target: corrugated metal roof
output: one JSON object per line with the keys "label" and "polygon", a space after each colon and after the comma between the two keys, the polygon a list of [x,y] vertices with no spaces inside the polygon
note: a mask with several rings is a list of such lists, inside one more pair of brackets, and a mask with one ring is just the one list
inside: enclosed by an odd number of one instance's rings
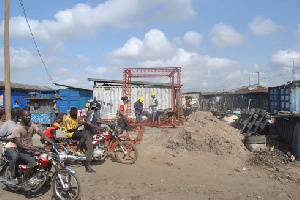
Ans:
{"label": "corrugated metal roof", "polygon": [[[160,83],[154,82],[138,81],[131,81],[131,84],[134,85],[143,85],[158,86],[167,87],[171,87],[171,84],[169,83]],[[100,79],[92,78],[88,78],[88,81],[93,81],[95,83],[99,83],[108,84],[113,83],[122,85],[123,84],[123,80],[116,80]]]}
{"label": "corrugated metal roof", "polygon": [[[34,85],[19,83],[11,83],[11,89],[15,91],[21,91],[30,92],[42,90],[48,89],[46,90],[53,89],[47,86],[35,85]],[[0,81],[0,89],[5,89],[5,81]]]}
{"label": "corrugated metal roof", "polygon": [[253,85],[249,86],[245,86],[237,89],[235,89],[229,92],[231,94],[242,94],[257,93],[268,93],[268,88],[264,87],[260,85]]}
{"label": "corrugated metal roof", "polygon": [[55,85],[65,87],[69,89],[82,90],[88,91],[92,91],[94,90],[88,89],[75,87],[61,84],[55,83],[54,82]]}

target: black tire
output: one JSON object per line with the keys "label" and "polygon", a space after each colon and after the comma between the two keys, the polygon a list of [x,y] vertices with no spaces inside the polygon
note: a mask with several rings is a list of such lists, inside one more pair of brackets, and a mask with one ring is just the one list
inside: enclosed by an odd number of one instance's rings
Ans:
{"label": "black tire", "polygon": [[64,190],[62,186],[57,173],[53,176],[52,182],[53,190],[53,195],[54,195],[56,199],[63,200],[75,200],[80,199],[81,195],[81,185],[78,178],[76,174],[69,172],[71,171],[64,170],[66,171],[61,171],[60,174],[61,174],[63,179],[67,182],[66,179],[69,179],[69,183],[70,188],[68,190]]}
{"label": "black tire", "polygon": [[137,149],[135,145],[128,141],[121,141],[117,146],[115,152],[116,159],[120,162],[124,164],[134,164],[138,157],[138,153]]}
{"label": "black tire", "polygon": [[266,143],[266,139],[265,135],[257,135],[259,136],[251,135],[253,136],[249,136],[245,137],[245,141],[244,139],[245,144],[264,144]]}

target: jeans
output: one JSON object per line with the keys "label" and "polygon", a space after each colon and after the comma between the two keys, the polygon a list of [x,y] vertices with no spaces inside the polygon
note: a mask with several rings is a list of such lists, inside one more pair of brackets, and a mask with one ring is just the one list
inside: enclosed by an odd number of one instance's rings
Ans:
{"label": "jeans", "polygon": [[142,115],[142,114],[135,113],[136,117],[136,121],[137,123],[142,122],[143,122]]}
{"label": "jeans", "polygon": [[11,148],[7,148],[6,150],[6,154],[9,161],[10,170],[11,174],[12,177],[16,177],[17,165],[18,167],[19,159],[19,153],[17,149],[13,147]]}
{"label": "jeans", "polygon": [[36,161],[34,157],[29,153],[25,152],[21,150],[19,152],[19,158],[22,162],[26,163],[28,168],[34,168],[32,167],[36,166]]}
{"label": "jeans", "polygon": [[157,111],[157,107],[151,107],[152,112],[151,115],[153,123],[154,121],[158,121],[156,119]]}

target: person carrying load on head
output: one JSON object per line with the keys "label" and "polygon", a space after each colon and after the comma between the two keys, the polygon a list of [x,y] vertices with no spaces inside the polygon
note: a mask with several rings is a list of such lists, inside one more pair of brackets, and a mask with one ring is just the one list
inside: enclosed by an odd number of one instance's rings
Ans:
{"label": "person carrying load on head", "polygon": [[152,121],[155,122],[153,121],[157,121],[156,118],[158,107],[158,101],[156,97],[156,93],[154,92],[151,93],[151,98],[152,98],[150,106],[151,112]]}

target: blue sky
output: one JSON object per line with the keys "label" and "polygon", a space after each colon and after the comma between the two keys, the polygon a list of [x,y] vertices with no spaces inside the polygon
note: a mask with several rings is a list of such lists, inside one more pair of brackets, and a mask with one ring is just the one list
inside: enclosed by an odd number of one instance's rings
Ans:
{"label": "blue sky", "polygon": [[[22,11],[20,0],[10,0],[10,45],[11,81],[16,82],[49,86],[56,89],[52,81],[62,84],[91,89],[93,84],[87,78],[122,79],[123,68],[138,67],[182,67],[183,92],[198,91],[202,92],[222,90],[227,91],[240,87],[258,83],[258,71],[260,76],[260,84],[267,87],[281,85],[293,79],[300,80],[300,20],[299,15],[300,1],[296,0],[159,0],[124,0],[88,1],[50,0],[46,1],[30,0],[22,0],[29,23],[42,57],[53,81],[48,76],[41,61]],[[4,53],[2,41],[0,45],[0,80],[4,80]],[[4,42],[4,18],[0,17],[0,39]],[[1,1],[0,12],[4,17],[4,9],[5,1]],[[295,66],[293,75],[293,60]]]}

